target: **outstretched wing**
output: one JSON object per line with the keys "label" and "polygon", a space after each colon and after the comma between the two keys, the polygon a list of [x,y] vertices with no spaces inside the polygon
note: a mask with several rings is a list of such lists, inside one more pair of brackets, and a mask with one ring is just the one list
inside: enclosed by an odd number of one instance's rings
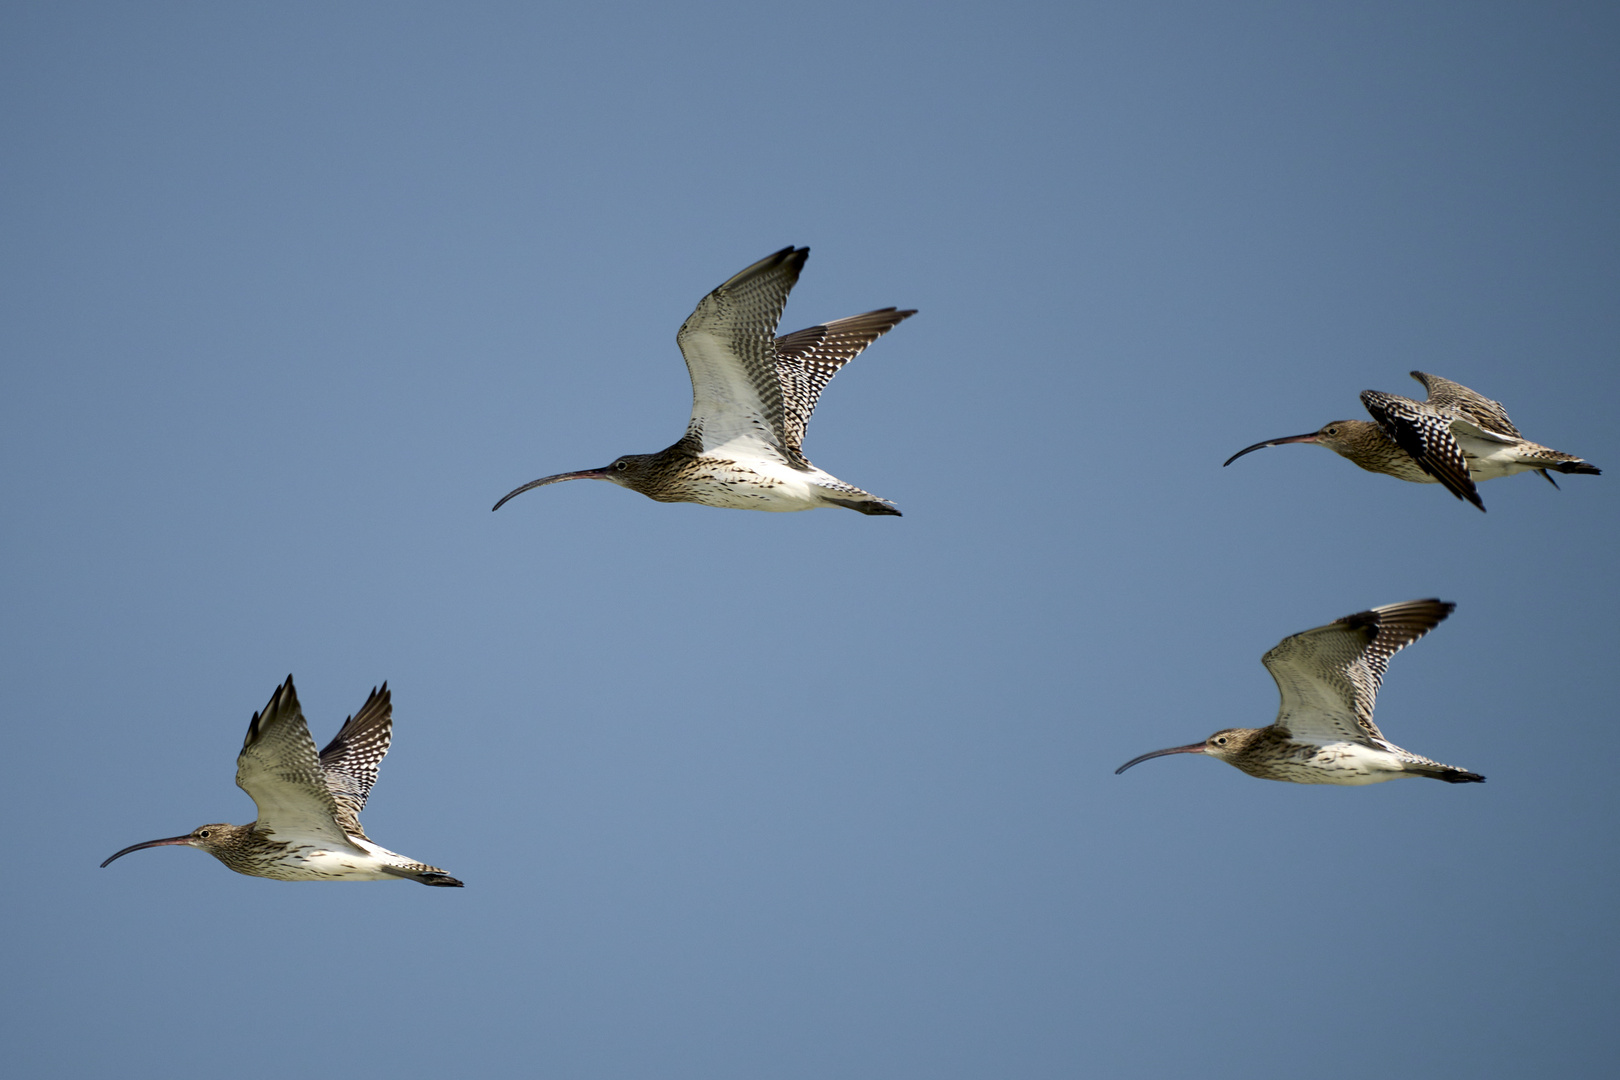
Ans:
{"label": "outstretched wing", "polygon": [[761,443],[783,450],[785,410],[775,362],[775,330],[788,296],[808,256],[808,249],[787,247],[745,269],[705,296],[677,333],[677,342],[685,359],[693,385],[693,409],[687,434],[704,452],[713,453],[732,441],[746,442],[755,453]]}
{"label": "outstretched wing", "polygon": [[1504,441],[1518,442],[1524,439],[1500,403],[1487,398],[1456,382],[1418,371],[1411,371],[1411,377],[1423,384],[1428,394],[1427,403],[1441,412],[1466,421],[1486,436],[1495,436]]}
{"label": "outstretched wing", "polygon": [[784,447],[796,455],[800,451],[806,428],[823,389],[837,372],[879,337],[916,312],[889,307],[801,330],[777,339],[775,343],[775,362],[784,405]]}
{"label": "outstretched wing", "polygon": [[1361,394],[1362,403],[1379,425],[1420,467],[1460,499],[1466,499],[1483,511],[1484,507],[1468,470],[1465,456],[1450,428],[1450,418],[1430,405],[1399,396],[1368,390]]}
{"label": "outstretched wing", "polygon": [[340,846],[350,842],[337,821],[338,809],[329,788],[289,675],[262,711],[253,716],[238,760],[237,785],[249,794],[259,809],[256,827],[276,833],[315,837]]}
{"label": "outstretched wing", "polygon": [[389,748],[391,740],[391,697],[386,681],[379,690],[374,688],[360,711],[348,718],[333,740],[320,752],[319,759],[327,786],[337,807],[339,823],[349,832],[364,836],[359,823],[359,815],[377,778],[379,767]]}
{"label": "outstretched wing", "polygon": [[1434,599],[1422,599],[1375,608],[1284,639],[1262,658],[1278,686],[1282,700],[1276,724],[1297,739],[1322,742],[1348,740],[1377,745],[1385,742],[1373,719],[1375,702],[1390,657],[1431,630],[1454,610],[1455,604]]}

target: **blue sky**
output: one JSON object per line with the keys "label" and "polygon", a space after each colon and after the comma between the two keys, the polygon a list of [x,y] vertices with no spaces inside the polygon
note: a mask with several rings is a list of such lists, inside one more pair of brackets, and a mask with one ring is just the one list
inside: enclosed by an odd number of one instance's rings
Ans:
{"label": "blue sky", "polygon": [[[8,1058],[28,1076],[275,1077],[300,1058],[342,1075],[616,1078],[1605,1076],[1615,1011],[1616,477],[1510,478],[1482,486],[1489,513],[1300,446],[1219,463],[1244,445],[1358,415],[1361,389],[1420,394],[1408,370],[1434,371],[1502,401],[1529,437],[1618,470],[1620,14],[1601,4],[530,5],[82,3],[1,9],[0,476],[7,746],[3,1031]],[[739,512],[656,503],[604,484],[564,484],[488,509],[521,482],[672,443],[691,400],[673,334],[701,294],[785,244],[812,247],[783,329],[890,305],[920,309],[832,382],[805,443],[816,464],[901,506],[904,518]],[[464,878],[467,889],[283,884],[234,875],[199,852],[162,848],[96,868],[121,846],[254,814],[232,773],[246,721],[290,670],[319,741],[388,679],[397,735],[365,817],[377,841]],[[1135,754],[1274,718],[1276,691],[1258,660],[1280,638],[1363,608],[1428,595],[1457,602],[1456,614],[1392,663],[1377,715],[1392,740],[1490,780],[1327,789],[1261,782],[1192,756],[1111,772]]]}

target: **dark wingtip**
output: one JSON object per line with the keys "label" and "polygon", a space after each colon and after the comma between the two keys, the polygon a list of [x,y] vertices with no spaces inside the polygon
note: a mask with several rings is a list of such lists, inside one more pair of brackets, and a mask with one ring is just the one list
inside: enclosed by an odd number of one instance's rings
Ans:
{"label": "dark wingtip", "polygon": [[802,247],[788,245],[766,258],[775,265],[789,263],[793,264],[795,272],[801,270],[808,258],[809,250],[808,246]]}
{"label": "dark wingtip", "polygon": [[1482,512],[1486,512],[1486,508],[1471,481],[1468,488],[1464,489],[1454,485],[1446,479],[1438,477],[1433,470],[1425,469],[1431,476],[1435,476],[1459,501],[1465,501],[1474,505]]}

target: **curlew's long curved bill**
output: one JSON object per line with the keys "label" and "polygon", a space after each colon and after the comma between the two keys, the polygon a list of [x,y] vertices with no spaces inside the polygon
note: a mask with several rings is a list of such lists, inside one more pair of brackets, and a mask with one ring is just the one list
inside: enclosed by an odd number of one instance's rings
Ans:
{"label": "curlew's long curved bill", "polygon": [[1205,753],[1205,742],[1200,742],[1188,745],[1158,750],[1141,755],[1135,758],[1116,769],[1116,776],[1135,765],[1150,759],[1168,755],[1184,753]]}
{"label": "curlew's long curved bill", "polygon": [[1268,440],[1252,445],[1240,451],[1223,463],[1223,468],[1241,457],[1256,450],[1273,446],[1291,443],[1314,442],[1318,440],[1318,431],[1305,434]]}
{"label": "curlew's long curved bill", "polygon": [[520,494],[532,489],[558,482],[579,479],[592,479],[607,480],[609,473],[608,468],[603,468],[565,473],[541,478],[521,486],[506,495],[495,504],[492,510],[497,510],[508,501]]}
{"label": "curlew's long curved bill", "polygon": [[187,845],[191,837],[189,835],[156,840],[132,845],[123,849],[106,859],[100,866],[104,868],[113,861],[133,851],[159,846],[178,845]]}

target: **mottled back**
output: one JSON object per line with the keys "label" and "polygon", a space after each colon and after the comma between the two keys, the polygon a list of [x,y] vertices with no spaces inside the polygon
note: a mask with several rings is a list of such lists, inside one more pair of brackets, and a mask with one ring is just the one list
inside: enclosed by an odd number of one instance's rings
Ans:
{"label": "mottled back", "polygon": [[702,450],[710,453],[734,440],[785,446],[785,409],[775,361],[775,331],[791,288],[797,281],[809,249],[787,247],[739,272],[705,297],[678,331],[677,340],[692,379],[694,400],[687,436],[696,439]]}
{"label": "mottled back", "polygon": [[775,364],[784,403],[784,447],[795,455],[799,455],[806,428],[824,387],[839,370],[879,337],[916,312],[889,307],[801,330],[777,339],[775,343]]}
{"label": "mottled back", "polygon": [[1442,412],[1466,421],[1484,433],[1518,441],[1523,438],[1500,403],[1485,397],[1460,384],[1444,378],[1412,370],[1411,377],[1423,384],[1427,392],[1427,403]]}
{"label": "mottled back", "polygon": [[325,781],[336,805],[339,824],[350,832],[364,837],[359,818],[391,742],[391,697],[386,681],[380,689],[374,689],[360,711],[348,718],[333,740],[320,752],[319,762],[324,772]]}
{"label": "mottled back", "polygon": [[1355,614],[1284,639],[1262,658],[1280,690],[1281,703],[1276,726],[1294,737],[1309,741],[1349,740],[1388,747],[1373,718],[1376,699],[1390,656],[1423,636],[1449,615],[1456,605],[1436,599],[1423,599],[1388,605]]}

